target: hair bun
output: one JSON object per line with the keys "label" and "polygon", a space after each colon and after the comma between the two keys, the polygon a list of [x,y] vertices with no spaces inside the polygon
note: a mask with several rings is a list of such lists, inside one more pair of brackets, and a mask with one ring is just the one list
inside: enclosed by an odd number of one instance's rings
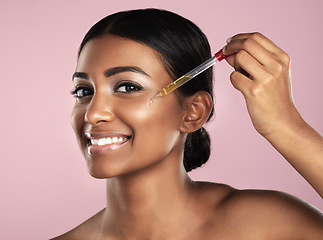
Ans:
{"label": "hair bun", "polygon": [[188,172],[201,166],[208,161],[210,154],[210,138],[208,133],[203,127],[198,130],[192,133],[188,134],[185,142],[184,159],[184,166],[187,172]]}

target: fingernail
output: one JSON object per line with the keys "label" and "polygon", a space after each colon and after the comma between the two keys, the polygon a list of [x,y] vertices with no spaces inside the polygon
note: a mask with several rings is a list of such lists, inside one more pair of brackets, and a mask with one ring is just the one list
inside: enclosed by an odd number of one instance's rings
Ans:
{"label": "fingernail", "polygon": [[225,41],[228,43],[230,43],[232,39],[232,37],[229,38]]}

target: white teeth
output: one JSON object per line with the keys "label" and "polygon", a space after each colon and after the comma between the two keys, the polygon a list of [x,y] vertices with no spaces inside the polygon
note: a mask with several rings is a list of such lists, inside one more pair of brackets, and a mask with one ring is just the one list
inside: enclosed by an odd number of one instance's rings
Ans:
{"label": "white teeth", "polygon": [[126,138],[121,137],[117,138],[119,137],[108,137],[106,138],[94,139],[90,139],[92,145],[100,146],[116,143],[120,143],[126,140],[124,139]]}
{"label": "white teeth", "polygon": [[100,139],[98,141],[98,146],[101,146],[106,144],[106,139],[104,138]]}

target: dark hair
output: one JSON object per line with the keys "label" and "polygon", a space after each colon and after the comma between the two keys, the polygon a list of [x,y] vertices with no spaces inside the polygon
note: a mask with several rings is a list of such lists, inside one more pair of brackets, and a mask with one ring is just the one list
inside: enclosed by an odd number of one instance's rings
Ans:
{"label": "dark hair", "polygon": [[[85,44],[92,39],[107,34],[112,34],[144,44],[154,49],[159,53],[161,61],[168,73],[174,80],[197,66],[211,57],[210,47],[207,39],[203,32],[192,22],[174,13],[165,10],[153,9],[140,9],[115,13],[104,18],[91,27],[85,36],[80,46],[79,53],[80,54]],[[184,159],[184,165],[187,172],[199,167],[207,161],[210,155],[210,138],[204,127],[192,133],[189,133],[185,142]],[[213,100],[213,78],[212,67],[196,77],[197,78],[180,87],[177,91],[185,96],[192,95],[198,91],[203,90],[209,93]],[[213,116],[213,109],[208,120]]]}

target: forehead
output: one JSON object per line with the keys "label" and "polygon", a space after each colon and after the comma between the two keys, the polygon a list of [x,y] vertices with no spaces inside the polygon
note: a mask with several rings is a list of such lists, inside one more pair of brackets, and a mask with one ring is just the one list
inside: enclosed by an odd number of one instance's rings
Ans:
{"label": "forehead", "polygon": [[150,72],[157,70],[164,67],[161,62],[157,51],[143,44],[136,42],[132,40],[126,39],[113,35],[105,35],[92,39],[86,43],[82,50],[78,59],[77,69],[85,72],[89,69],[98,68],[98,67],[107,68],[123,66],[137,66],[146,70]]}

